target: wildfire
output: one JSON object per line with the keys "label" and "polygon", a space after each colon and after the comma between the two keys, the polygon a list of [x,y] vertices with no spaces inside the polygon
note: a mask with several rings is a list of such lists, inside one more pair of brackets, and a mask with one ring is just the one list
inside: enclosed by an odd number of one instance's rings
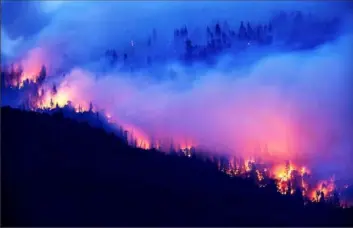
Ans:
{"label": "wildfire", "polygon": [[262,173],[258,170],[256,170],[257,177],[259,181],[265,180],[264,179],[264,177]]}
{"label": "wildfire", "polygon": [[6,79],[6,84],[12,87],[16,87],[21,88],[23,87],[25,83],[37,83],[39,79],[44,79],[44,73],[46,76],[46,69],[44,65],[46,58],[46,56],[42,48],[35,48],[30,50],[24,58],[16,63],[13,64],[9,67],[8,72],[9,78]]}
{"label": "wildfire", "polygon": [[246,160],[244,166],[245,164],[245,171],[248,172],[252,170],[252,167],[255,162],[253,159],[248,159]]}
{"label": "wildfire", "polygon": [[[310,170],[307,167],[294,164],[288,161],[284,164],[270,165],[266,167],[256,159],[250,158],[245,160],[232,158],[225,164],[220,159],[214,158],[210,158],[217,163],[217,165],[220,170],[231,176],[254,177],[261,188],[266,186],[266,179],[273,178],[277,181],[277,190],[282,194],[293,194],[299,189],[303,195],[311,200],[318,202],[332,196],[336,188],[335,183],[333,178],[326,181],[320,181],[315,185],[311,186],[307,179],[310,174]],[[23,61],[21,65],[15,64],[12,67],[12,77],[9,84],[16,85],[20,88],[24,87],[24,82],[27,81],[38,84],[34,100],[34,105],[33,109],[47,109],[62,108],[69,104],[77,112],[95,111],[93,105],[88,101],[83,99],[76,94],[76,88],[62,82],[58,87],[45,85],[37,83],[43,73],[43,67],[39,64],[29,64],[30,62]],[[135,147],[147,150],[153,148],[161,151],[161,142],[155,142],[144,132],[137,128],[129,124],[120,122],[118,117],[111,112],[105,110],[104,115],[108,123],[119,123],[123,130],[122,134],[129,144]],[[191,158],[195,149],[195,143],[188,141],[180,144],[175,148],[185,156]],[[266,149],[269,156],[274,152],[279,151],[283,151],[286,146],[281,144],[270,144]],[[33,63],[39,63],[39,60]],[[278,126],[283,127],[279,123]],[[344,187],[348,188],[348,185]]]}
{"label": "wildfire", "polygon": [[317,202],[324,196],[323,200],[327,198],[331,197],[336,188],[334,184],[333,178],[328,181],[321,181],[312,187],[309,182],[314,181],[310,179],[310,171],[305,166],[301,166],[293,164],[288,161],[284,164],[279,164],[271,166],[268,168],[264,167],[263,164],[259,163],[252,159],[240,160],[236,161],[232,158],[232,162],[229,163],[229,167],[225,168],[218,164],[220,170],[231,176],[238,176],[251,177],[251,173],[254,172],[256,176],[253,176],[257,181],[260,187],[265,187],[267,182],[263,182],[268,178],[272,178],[276,180],[278,193],[279,192],[284,195],[289,195],[293,194],[297,191],[300,191],[304,197]]}
{"label": "wildfire", "polygon": [[255,171],[256,176],[254,177],[259,185],[259,187],[265,187],[266,185],[265,179],[272,178],[276,180],[278,193],[279,192],[284,195],[291,195],[298,191],[300,191],[305,198],[314,202],[328,201],[333,199],[337,190],[334,178],[317,182],[313,185],[309,184],[316,181],[309,178],[311,172],[304,166],[294,165],[288,161],[284,164],[275,165],[270,168],[261,168],[261,164],[256,163],[253,159],[242,160],[240,159],[237,164],[231,161],[229,168],[222,167],[220,163],[218,165],[220,170],[231,176],[240,176],[251,177],[251,173]]}
{"label": "wildfire", "polygon": [[39,102],[38,107],[43,108],[52,108],[55,106],[53,105],[58,105],[59,107],[63,107],[68,103],[70,96],[69,94],[64,91],[61,91],[54,95],[52,95],[49,93],[44,94],[44,99]]}
{"label": "wildfire", "polygon": [[[126,130],[126,134],[124,137],[128,140],[128,144],[129,143],[135,147],[137,147],[143,149],[152,149],[150,140],[148,140],[148,138],[146,134],[140,130],[132,126],[127,124],[123,124],[122,127]],[[130,135],[126,135],[128,134],[129,131],[130,133]]]}
{"label": "wildfire", "polygon": [[[310,195],[312,200],[318,202],[324,199],[326,197],[332,197],[334,192],[336,188],[334,181],[334,178],[329,179],[331,180],[325,180],[319,181],[315,189],[312,190]],[[324,198],[322,198],[323,196]]]}
{"label": "wildfire", "polygon": [[186,155],[184,156],[190,157],[192,156],[192,152],[193,148],[191,145],[187,145],[185,146],[181,146],[180,150]]}

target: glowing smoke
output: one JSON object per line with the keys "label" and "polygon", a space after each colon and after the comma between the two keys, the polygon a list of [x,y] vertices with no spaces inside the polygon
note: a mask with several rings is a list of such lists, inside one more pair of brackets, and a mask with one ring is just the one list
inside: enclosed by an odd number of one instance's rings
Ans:
{"label": "glowing smoke", "polygon": [[[282,159],[299,159],[309,162],[318,161],[324,165],[337,163],[335,167],[348,167],[353,164],[349,158],[352,151],[349,128],[352,123],[349,115],[351,110],[348,79],[352,72],[348,66],[349,54],[341,53],[340,45],[351,41],[351,36],[339,42],[303,55],[292,53],[268,57],[257,62],[246,76],[234,69],[231,73],[224,73],[216,68],[205,75],[200,75],[200,80],[187,83],[194,83],[193,88],[184,91],[170,90],[170,82],[161,82],[155,85],[147,84],[141,85],[140,79],[127,79],[120,75],[109,75],[96,79],[93,73],[79,69],[73,70],[64,80],[72,89],[70,99],[74,103],[88,106],[90,100],[101,109],[108,110],[117,122],[133,126],[148,135],[158,139],[172,138],[179,143],[190,140],[210,148],[220,145],[225,145],[234,152],[240,154],[251,154],[258,145],[263,147],[267,145],[270,152]],[[335,49],[337,54],[332,54],[331,47]]]}
{"label": "glowing smoke", "polygon": [[[104,73],[94,70],[86,64],[96,61],[90,54],[114,44],[119,47],[134,38],[138,40],[144,37],[137,34],[149,31],[143,26],[153,22],[162,28],[166,26],[159,20],[172,12],[181,13],[177,11],[170,11],[171,6],[150,6],[149,13],[145,12],[133,20],[122,12],[132,10],[136,5],[126,6],[129,10],[119,8],[119,4],[111,10],[112,3],[103,4],[104,10],[93,10],[91,3],[79,3],[57,9],[64,12],[56,14],[51,26],[45,28],[35,38],[37,46],[43,46],[55,56],[69,55],[71,65],[76,65],[58,86],[57,100],[61,105],[69,100],[87,109],[90,102],[109,113],[114,121],[131,130],[147,143],[150,138],[165,140],[173,139],[174,143],[200,145],[210,149],[224,147],[233,153],[250,156],[259,145],[262,149],[266,146],[272,155],[281,159],[299,160],[310,164],[311,168],[320,170],[321,174],[334,173],[343,177],[351,172],[353,146],[350,138],[353,134],[352,105],[350,94],[350,86],[352,71],[348,64],[351,54],[348,50],[352,41],[352,36],[345,36],[316,50],[301,53],[289,52],[254,59],[253,65],[226,67],[222,63],[211,69],[200,66],[193,69],[191,74],[184,66],[173,67],[176,76],[174,80],[150,81],[151,75],[140,71],[138,77],[114,72]],[[99,16],[105,9],[108,16],[117,10],[123,15],[114,20],[104,19]],[[173,27],[181,24],[179,18],[169,21],[171,28],[164,31],[171,31]],[[80,14],[74,15],[78,10],[87,9],[84,17]],[[206,24],[199,15],[194,23]],[[151,16],[151,12],[158,12],[158,18]],[[169,43],[161,37],[160,43]],[[88,23],[87,17],[96,18]],[[109,30],[114,25],[118,28],[113,31]],[[51,61],[52,65],[63,65],[56,62]],[[192,10],[194,5],[190,5],[186,10]],[[213,6],[207,5],[208,11]],[[54,49],[59,44],[63,47]],[[85,23],[90,26],[79,26]],[[162,46],[157,51],[164,50]],[[44,103],[51,102],[49,98]],[[123,29],[130,28],[130,32]],[[101,32],[107,30],[111,33]]]}

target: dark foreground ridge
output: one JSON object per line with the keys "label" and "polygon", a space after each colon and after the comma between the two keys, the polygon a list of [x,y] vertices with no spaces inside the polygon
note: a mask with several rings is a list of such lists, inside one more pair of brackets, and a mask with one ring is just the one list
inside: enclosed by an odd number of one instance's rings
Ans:
{"label": "dark foreground ridge", "polygon": [[215,165],[193,159],[168,155],[155,151],[146,151],[128,146],[123,141],[101,129],[92,128],[87,124],[68,119],[59,114],[50,115],[7,108],[1,108],[2,196],[2,226],[197,226],[234,226],[238,225],[249,226],[279,225],[298,226],[346,226],[353,225],[350,219],[352,209],[335,208],[324,204],[315,204],[305,207],[300,198],[293,196],[284,196],[277,193],[274,184],[264,188],[259,188],[249,180],[229,177],[218,171]]}

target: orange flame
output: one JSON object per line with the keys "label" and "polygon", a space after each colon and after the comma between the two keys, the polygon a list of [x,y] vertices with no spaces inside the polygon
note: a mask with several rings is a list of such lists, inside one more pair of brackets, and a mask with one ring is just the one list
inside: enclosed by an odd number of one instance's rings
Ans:
{"label": "orange flame", "polygon": [[47,65],[45,60],[47,59],[47,56],[42,48],[33,48],[35,49],[31,49],[26,55],[25,58],[18,62],[19,63],[14,63],[12,69],[14,73],[18,75],[18,78],[14,78],[10,79],[10,82],[9,82],[11,86],[17,86],[21,89],[24,85],[25,81],[31,82],[32,83],[36,83],[40,75],[41,70],[43,65]]}
{"label": "orange flame", "polygon": [[[296,174],[300,179],[300,184],[303,194],[312,198],[316,201],[320,201],[318,192],[323,193],[325,197],[331,195],[335,189],[334,180],[324,181],[320,181],[315,188],[309,189],[309,185],[303,177],[311,172],[304,166],[300,166],[289,163],[276,165],[270,168],[258,169],[256,163],[256,159],[250,158],[242,162],[242,164],[235,164],[233,158],[230,162],[229,167],[223,168],[219,158],[216,163],[219,169],[232,176],[246,174],[255,170],[257,180],[261,182],[269,175],[277,180],[277,187],[279,192],[283,194],[292,194],[296,191],[290,187]],[[77,94],[76,88],[68,86],[64,80],[57,89],[56,94],[49,88],[39,88],[37,94],[40,99],[36,103],[36,108],[47,109],[52,109],[56,107],[63,107],[70,102],[77,113],[90,110],[90,103]],[[291,128],[285,119],[270,116],[269,119],[273,123],[272,126],[277,129],[267,137],[260,138],[260,144],[267,145],[268,155],[280,156],[281,158],[290,156],[291,154],[287,137],[285,133]],[[19,64],[14,65],[14,72],[21,72],[20,65],[23,67],[19,86],[23,86],[24,81],[28,80],[34,83],[37,82],[42,65],[44,55],[40,49],[35,49],[28,53],[28,57]],[[135,127],[129,124],[123,123],[119,123],[129,134],[127,139],[130,144],[143,149],[150,149],[155,146],[156,150],[160,148],[160,143],[152,142],[146,133]],[[183,152],[185,156],[192,157],[191,152],[195,143],[190,141],[179,144],[179,149]],[[105,112],[105,116],[110,124],[120,120],[110,112]],[[251,151],[255,142],[248,142],[245,149]],[[277,140],[268,140],[273,138]],[[264,186],[262,182],[260,186]],[[182,142],[182,139],[177,142]]]}

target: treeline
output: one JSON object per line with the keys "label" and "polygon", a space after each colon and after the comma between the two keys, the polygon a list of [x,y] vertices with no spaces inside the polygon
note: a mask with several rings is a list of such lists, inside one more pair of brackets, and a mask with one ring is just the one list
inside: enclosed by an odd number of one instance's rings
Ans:
{"label": "treeline", "polygon": [[155,150],[147,151],[131,147],[118,137],[100,128],[93,128],[86,123],[78,123],[73,119],[64,118],[63,113],[57,112],[52,115],[6,108],[1,108],[2,138],[1,148],[2,154],[2,225],[7,226],[217,226],[251,225],[256,226],[270,225],[293,226],[306,225],[345,226],[352,225],[351,217],[352,209],[337,208],[325,203],[315,203],[305,206],[299,196],[278,194],[275,182],[269,183],[265,188],[259,188],[253,180],[229,176],[219,171],[215,164],[191,157],[166,155]]}
{"label": "treeline", "polygon": [[[155,28],[145,41],[138,41],[136,45],[134,40],[129,41],[129,47],[110,48],[104,51],[103,55],[108,65],[114,68],[118,68],[123,71],[133,71],[137,69],[146,67],[148,68],[163,61],[174,59],[181,61],[185,64],[192,64],[195,62],[203,62],[209,64],[216,63],[216,59],[219,55],[224,53],[231,54],[236,54],[254,46],[258,47],[269,46],[275,44],[277,48],[286,49],[309,49],[314,48],[329,41],[334,40],[339,32],[341,21],[337,18],[330,18],[326,19],[318,17],[312,14],[305,14],[299,11],[294,12],[281,12],[273,16],[265,23],[257,23],[249,21],[240,21],[238,25],[231,25],[226,21],[215,23],[201,29],[201,32],[196,32],[191,28],[184,26],[174,29],[172,45],[166,46],[166,41],[159,39],[158,32]],[[1,78],[3,87],[13,87],[18,88],[23,86],[27,86],[35,82],[29,79],[22,82],[21,77],[23,70],[21,65],[17,63],[6,66],[2,66],[2,74]],[[39,73],[36,83],[40,83],[44,81],[47,73],[44,65]]]}
{"label": "treeline", "polygon": [[[226,21],[216,23],[208,26],[199,32],[196,33],[185,25],[174,29],[174,40],[171,48],[157,50],[159,55],[162,52],[167,59],[174,56],[187,63],[191,63],[197,61],[202,61],[212,63],[212,58],[222,53],[226,52],[235,54],[242,51],[251,46],[268,46],[274,43],[280,48],[291,49],[310,49],[334,39],[339,32],[341,22],[339,18],[324,18],[310,14],[305,14],[300,11],[290,12],[282,12],[275,14],[265,23],[259,23],[248,21],[241,21],[238,26],[232,26]],[[166,42],[157,38],[158,31],[154,29],[146,42],[139,43],[136,47],[131,42],[133,52],[111,49],[107,50],[105,54],[110,64],[114,65],[119,62],[130,66],[134,65],[133,60],[135,55],[141,55],[146,56],[145,65],[150,66],[155,62],[153,55],[153,48],[159,48],[159,43]]]}

